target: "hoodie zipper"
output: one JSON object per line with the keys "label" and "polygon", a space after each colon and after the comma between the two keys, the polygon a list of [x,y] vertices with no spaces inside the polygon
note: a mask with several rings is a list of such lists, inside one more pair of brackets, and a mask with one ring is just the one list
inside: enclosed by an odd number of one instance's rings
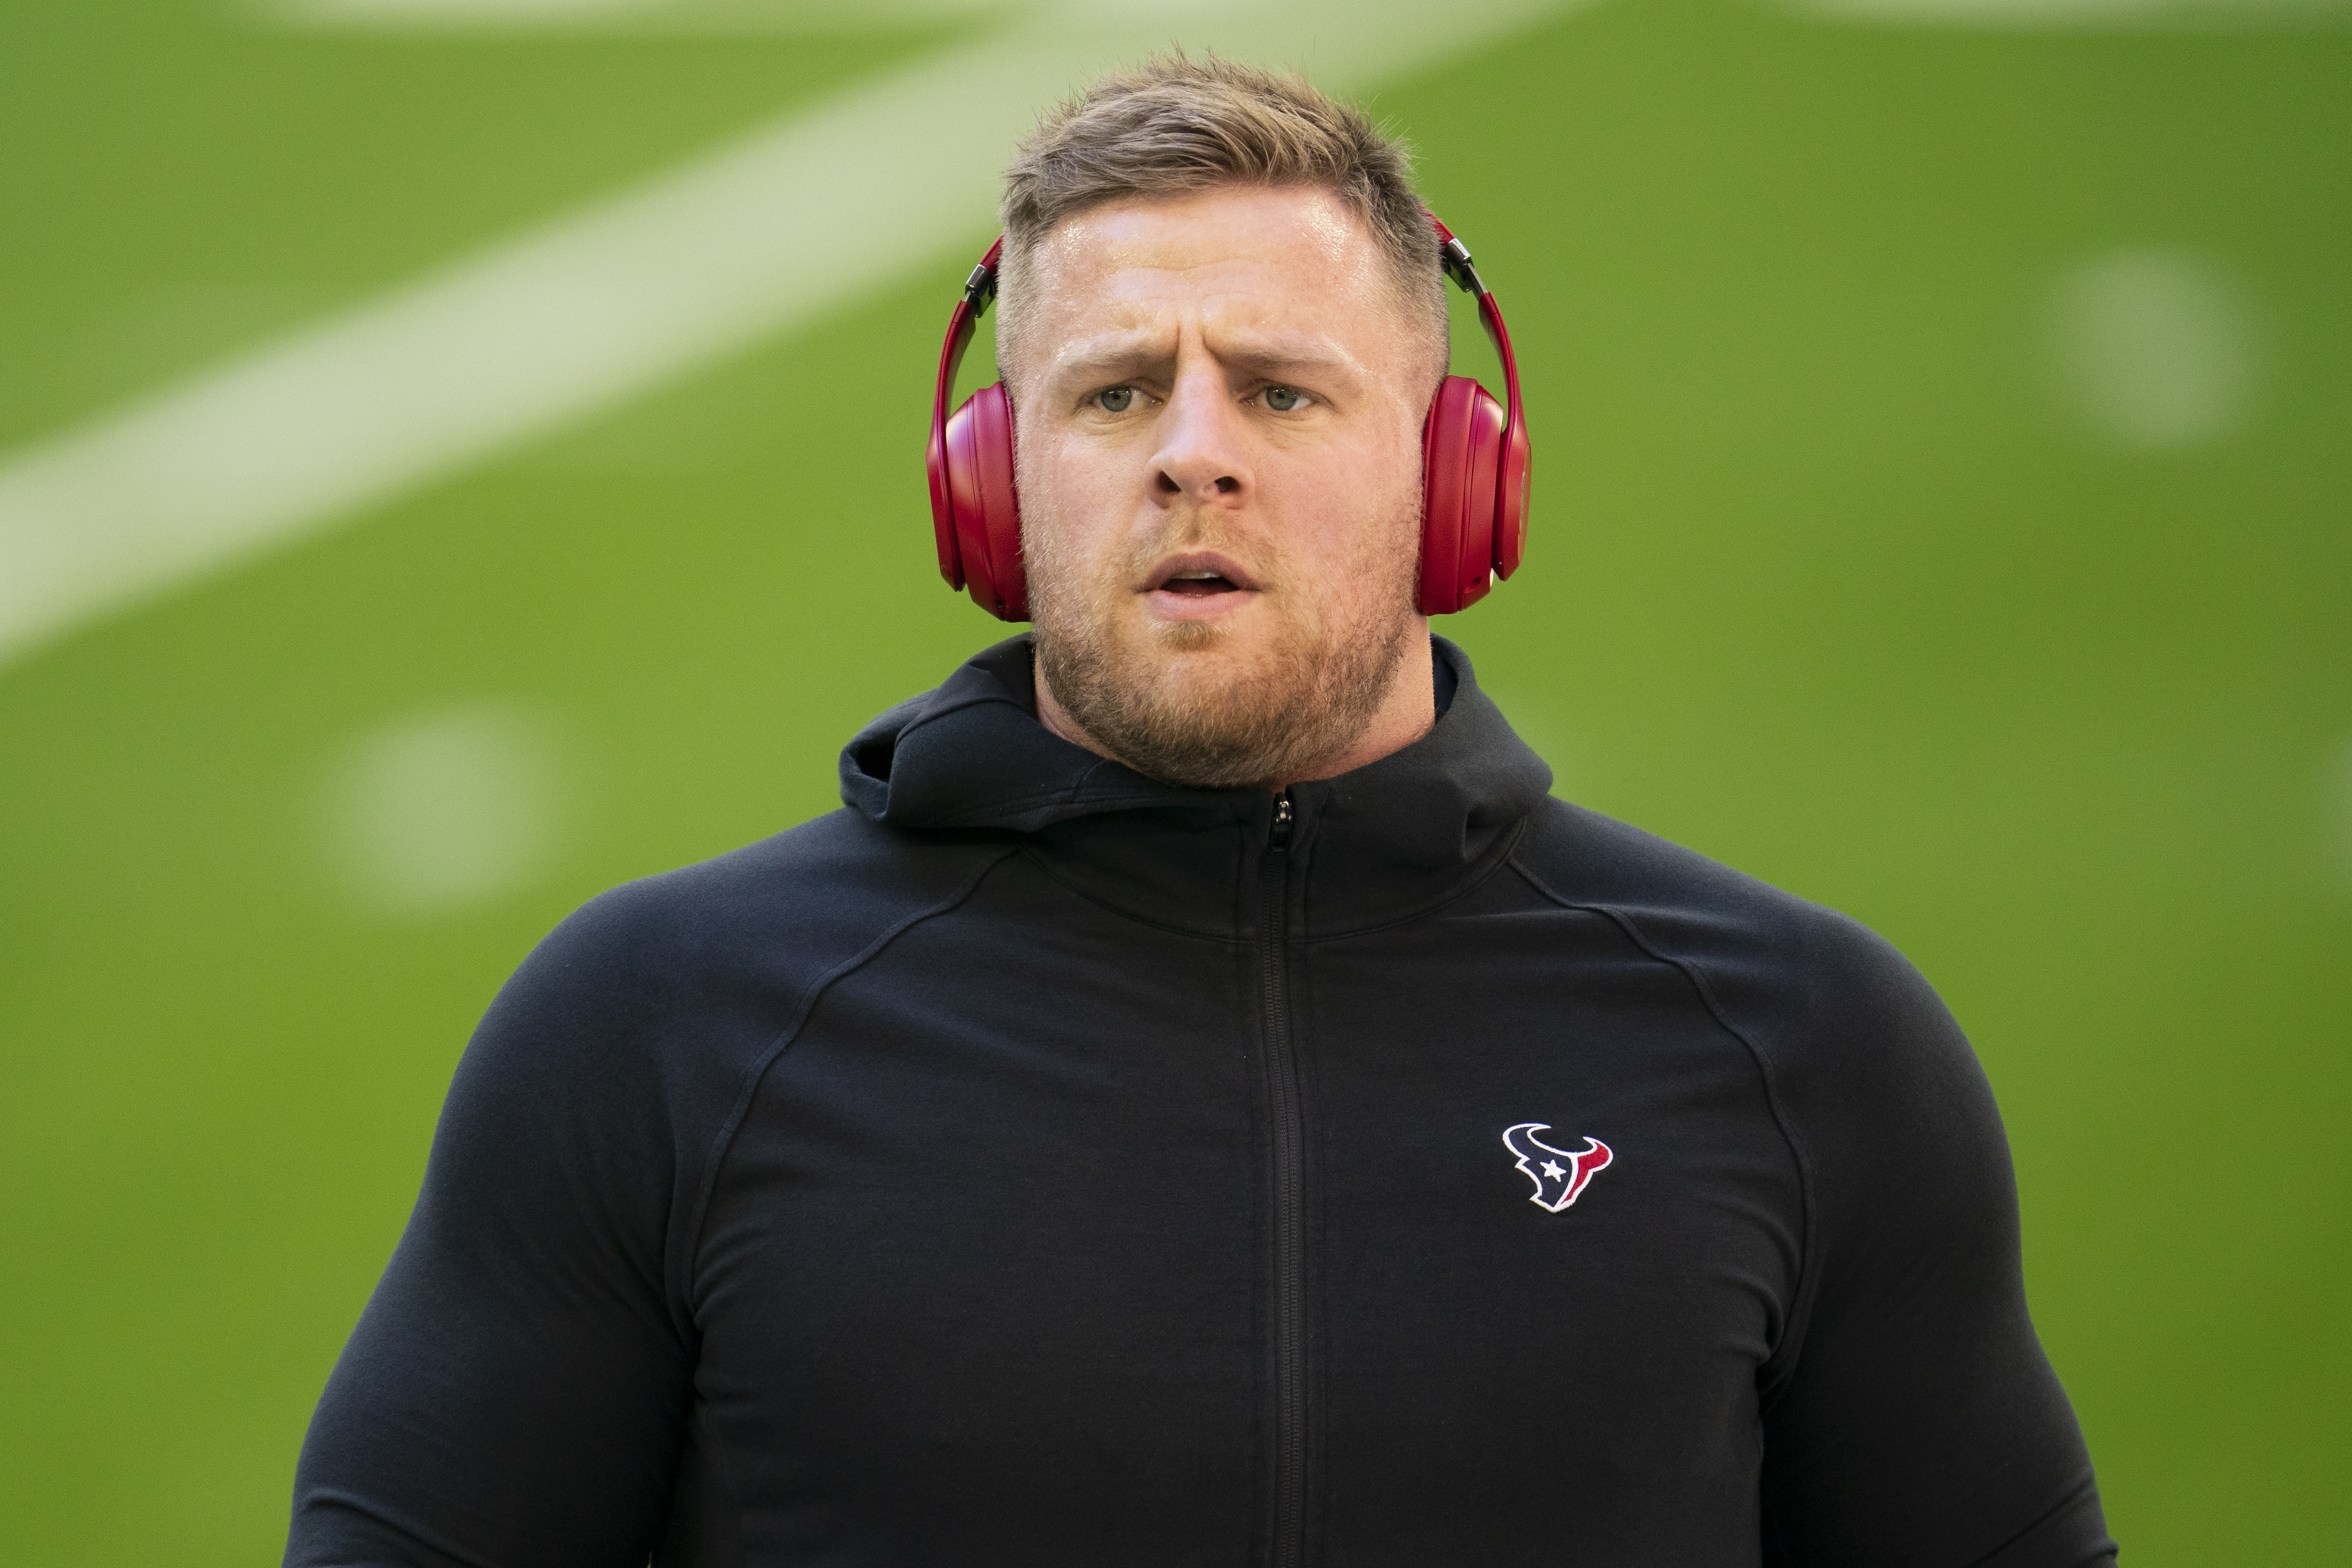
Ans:
{"label": "hoodie zipper", "polygon": [[1268,847],[1261,875],[1261,986],[1267,1047],[1265,1058],[1273,1137],[1273,1235],[1274,1485],[1272,1534],[1272,1568],[1300,1568],[1304,1562],[1307,1470],[1305,1362],[1306,1270],[1303,1113],[1286,993],[1286,889],[1293,803],[1286,789],[1276,795]]}

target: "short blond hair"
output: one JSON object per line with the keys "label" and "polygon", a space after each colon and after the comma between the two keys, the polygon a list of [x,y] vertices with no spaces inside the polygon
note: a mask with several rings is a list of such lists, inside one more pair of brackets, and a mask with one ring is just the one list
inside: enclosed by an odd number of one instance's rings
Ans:
{"label": "short blond hair", "polygon": [[1336,194],[1359,217],[1387,258],[1407,313],[1426,322],[1442,372],[1446,346],[1446,309],[1438,241],[1426,209],[1411,184],[1411,152],[1355,107],[1331,99],[1292,72],[1271,70],[1209,55],[1196,60],[1178,49],[1150,57],[1137,68],[1098,79],[1043,116],[1006,172],[1002,211],[1005,239],[1006,308],[999,321],[1000,363],[1009,360],[1026,267],[1036,245],[1064,219],[1120,198],[1180,196],[1226,184],[1317,187]]}

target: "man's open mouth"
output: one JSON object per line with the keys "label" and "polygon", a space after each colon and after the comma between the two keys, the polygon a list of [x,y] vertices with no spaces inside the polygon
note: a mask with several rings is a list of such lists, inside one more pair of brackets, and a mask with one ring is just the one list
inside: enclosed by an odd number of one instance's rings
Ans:
{"label": "man's open mouth", "polygon": [[1161,563],[1149,583],[1147,592],[1162,592],[1182,597],[1202,597],[1253,591],[1256,584],[1234,563],[1220,555],[1202,553],[1176,557]]}
{"label": "man's open mouth", "polygon": [[1222,574],[1202,573],[1181,574],[1161,584],[1161,591],[1186,596],[1196,596],[1236,591],[1235,585]]}

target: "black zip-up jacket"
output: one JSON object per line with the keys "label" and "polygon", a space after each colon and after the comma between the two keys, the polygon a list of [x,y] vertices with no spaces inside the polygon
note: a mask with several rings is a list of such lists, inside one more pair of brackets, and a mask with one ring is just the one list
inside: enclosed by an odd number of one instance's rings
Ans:
{"label": "black zip-up jacket", "polygon": [[1276,795],[1172,789],[1065,743],[1035,721],[1027,641],[1016,638],[873,724],[844,753],[845,809],[721,859],[619,889],[564,922],[500,993],[457,1072],[416,1212],[329,1384],[302,1454],[289,1563],[525,1568],[1436,1568],[1440,1565],[2084,1565],[2112,1554],[2078,1428],[2027,1320],[2010,1160],[1984,1077],[1945,1008],[1896,952],[1854,923],[1547,795],[1549,777],[1440,640],[1441,720],[1425,739],[1367,768]]}

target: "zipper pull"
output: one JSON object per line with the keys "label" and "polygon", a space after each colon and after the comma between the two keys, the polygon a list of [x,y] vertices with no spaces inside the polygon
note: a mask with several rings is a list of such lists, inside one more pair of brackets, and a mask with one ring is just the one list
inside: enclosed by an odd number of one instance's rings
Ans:
{"label": "zipper pull", "polygon": [[1286,852],[1293,821],[1293,804],[1286,789],[1278,793],[1276,798],[1271,826],[1271,846],[1276,852]]}

